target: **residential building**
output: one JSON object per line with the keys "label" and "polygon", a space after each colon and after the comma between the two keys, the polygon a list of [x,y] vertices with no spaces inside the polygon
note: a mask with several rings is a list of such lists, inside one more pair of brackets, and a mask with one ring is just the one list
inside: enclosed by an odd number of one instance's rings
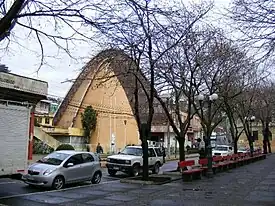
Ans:
{"label": "residential building", "polygon": [[[153,120],[152,124],[150,144],[162,145],[166,148],[169,148],[170,153],[175,153],[179,146],[176,139],[176,135],[173,130],[172,126],[171,126],[165,113],[161,105],[156,100],[154,108],[155,111]],[[196,140],[197,139],[201,137],[201,129],[202,131],[200,119],[198,116],[194,116],[191,120],[185,139],[185,145],[191,147]],[[177,122],[177,117],[174,113],[174,109],[173,109],[175,106],[173,102],[172,103],[170,102],[169,108],[168,108],[172,114],[173,119],[174,118],[178,128],[179,130],[179,126]],[[183,107],[181,107],[182,109],[181,113],[183,122],[187,119],[187,114]],[[167,99],[167,95],[163,95],[164,101],[166,97]]]}
{"label": "residential building", "polygon": [[54,115],[57,110],[59,105],[61,102],[61,100],[57,98],[55,98],[48,96],[46,100],[42,100],[36,104],[35,111],[36,126],[49,127],[53,127],[53,119]]}

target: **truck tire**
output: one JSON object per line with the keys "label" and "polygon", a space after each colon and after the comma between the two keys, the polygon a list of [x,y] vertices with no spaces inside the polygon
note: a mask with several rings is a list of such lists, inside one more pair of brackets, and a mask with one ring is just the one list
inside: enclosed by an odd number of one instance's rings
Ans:
{"label": "truck tire", "polygon": [[108,169],[108,172],[110,176],[115,176],[117,172],[118,171],[114,170]]}
{"label": "truck tire", "polygon": [[157,164],[156,162],[152,171],[153,174],[158,174],[160,170],[160,164],[158,161]]}
{"label": "truck tire", "polygon": [[139,175],[140,171],[140,165],[139,164],[135,164],[135,166],[134,164],[132,170],[131,175],[135,177]]}

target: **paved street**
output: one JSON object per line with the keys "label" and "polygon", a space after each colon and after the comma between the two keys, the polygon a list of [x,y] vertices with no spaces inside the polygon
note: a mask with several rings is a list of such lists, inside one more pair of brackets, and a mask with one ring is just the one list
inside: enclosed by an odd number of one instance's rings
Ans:
{"label": "paved street", "polygon": [[[0,198],[0,204],[16,206],[47,206],[54,205],[65,206],[112,205],[128,205],[169,206],[220,206],[274,206],[275,198],[275,155],[271,155],[265,160],[261,161],[226,172],[218,174],[212,179],[205,179],[188,183],[185,183],[180,180],[167,184],[158,186],[148,185],[125,184],[118,181],[106,182],[99,185],[89,185],[76,188],[71,188],[60,191],[46,191],[19,195],[12,197],[4,197]],[[173,166],[175,163],[168,163]]]}
{"label": "paved street", "polygon": [[[4,179],[0,179],[0,199],[4,197],[22,194],[26,194],[31,193],[41,192],[45,191],[45,189],[33,188],[28,186],[23,182],[19,180],[17,180],[6,178],[2,178]],[[111,177],[107,174],[107,170],[105,169],[103,169],[103,175],[101,185],[103,182],[103,184],[110,181],[116,181],[122,179],[120,178],[124,178],[128,177],[126,174],[120,173],[115,177]],[[74,185],[70,185],[66,188],[70,188],[82,186],[89,185],[89,183],[84,183],[80,184]]]}
{"label": "paved street", "polygon": [[[33,188],[28,186],[23,182],[19,180],[10,179],[6,178],[2,178],[4,179],[0,179],[0,199],[3,198],[10,197],[8,196],[21,195],[28,194],[40,192],[45,192],[46,190],[45,189]],[[120,179],[129,177],[129,176],[123,173],[119,173],[114,177],[109,176],[106,168],[103,168],[103,173],[102,182],[99,184],[104,184],[108,182],[119,182]],[[176,168],[177,162],[178,161],[170,161],[165,164],[161,169],[160,173],[164,171],[169,171],[174,169],[172,168]],[[90,186],[90,183],[81,183],[83,184],[71,185],[67,186],[66,189],[72,189],[76,187],[81,187]]]}

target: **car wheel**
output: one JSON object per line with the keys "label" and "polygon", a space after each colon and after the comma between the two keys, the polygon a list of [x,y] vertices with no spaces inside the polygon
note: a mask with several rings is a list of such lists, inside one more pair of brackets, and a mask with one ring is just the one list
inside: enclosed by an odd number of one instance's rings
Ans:
{"label": "car wheel", "polygon": [[152,172],[154,173],[152,174],[158,174],[160,170],[160,164],[158,163],[156,163]]}
{"label": "car wheel", "polygon": [[95,172],[94,177],[93,175],[92,183],[95,184],[99,184],[101,181],[102,174],[99,172]]}
{"label": "car wheel", "polygon": [[140,166],[136,164],[136,165],[133,166],[132,171],[132,176],[136,177],[137,176],[139,175],[140,171]]}
{"label": "car wheel", "polygon": [[56,190],[59,190],[63,188],[65,184],[65,181],[63,177],[61,176],[56,176],[58,177],[54,177],[56,178],[54,179],[52,184],[52,188]]}
{"label": "car wheel", "polygon": [[110,176],[115,176],[117,172],[116,170],[110,170],[109,168],[108,172]]}

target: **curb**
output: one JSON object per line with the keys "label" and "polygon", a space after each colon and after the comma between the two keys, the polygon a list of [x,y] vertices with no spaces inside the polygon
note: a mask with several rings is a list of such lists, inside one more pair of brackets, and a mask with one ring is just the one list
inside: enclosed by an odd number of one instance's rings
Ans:
{"label": "curb", "polygon": [[[162,185],[173,182],[179,180],[183,179],[181,175],[173,174],[163,174],[161,175],[151,175],[151,177],[164,177],[169,178],[171,179],[166,181],[160,182],[146,181],[140,180],[136,180],[133,178],[129,178],[121,179],[120,182],[123,183],[135,184],[150,185]],[[168,171],[167,173],[169,173]]]}
{"label": "curb", "polygon": [[[137,184],[146,185],[161,185],[166,184],[172,182],[172,178],[170,176],[169,178],[171,179],[162,182],[146,181],[140,180],[136,180],[133,178],[125,179],[121,179],[120,182],[123,183]],[[167,178],[169,177],[165,176],[163,177],[167,177]]]}
{"label": "curb", "polygon": [[[101,168],[106,168],[106,163],[108,162],[104,161],[100,161],[101,165]],[[170,159],[165,161],[167,162],[165,163],[172,161],[179,160],[177,159]],[[1,205],[0,204],[0,206],[1,206]]]}

